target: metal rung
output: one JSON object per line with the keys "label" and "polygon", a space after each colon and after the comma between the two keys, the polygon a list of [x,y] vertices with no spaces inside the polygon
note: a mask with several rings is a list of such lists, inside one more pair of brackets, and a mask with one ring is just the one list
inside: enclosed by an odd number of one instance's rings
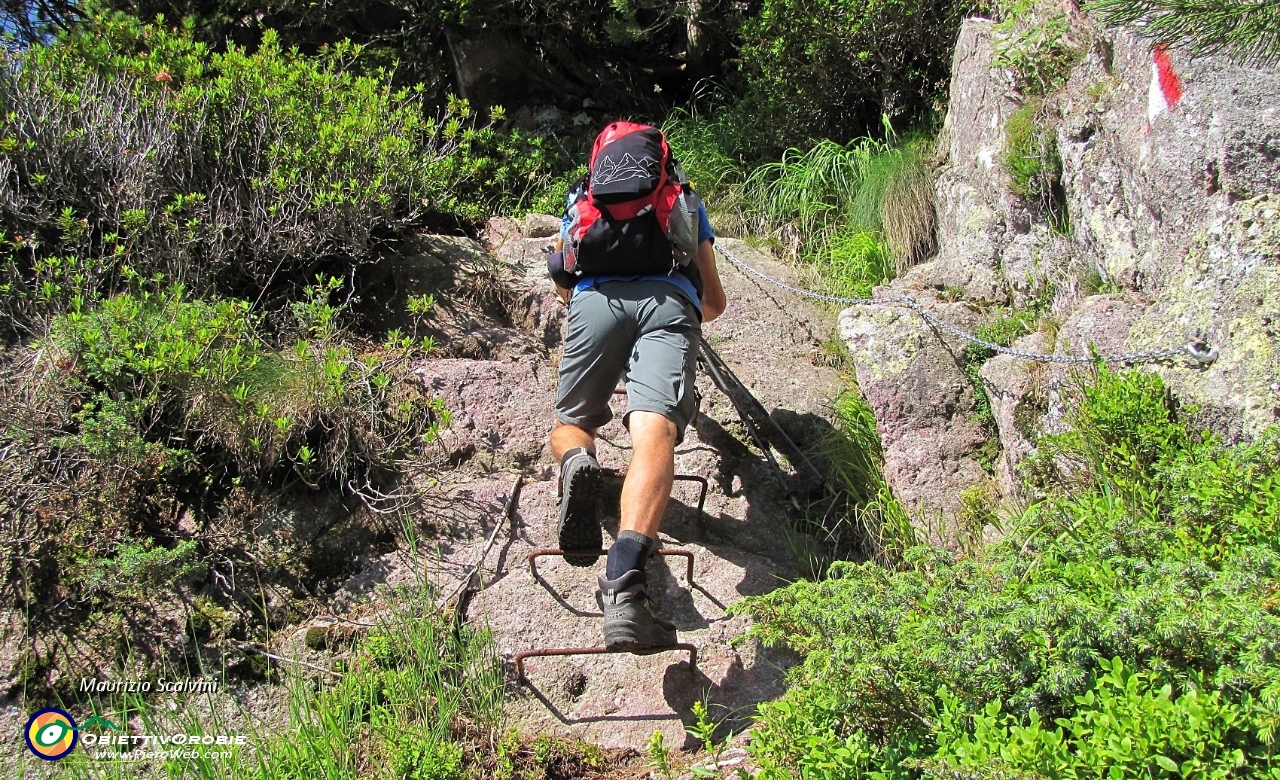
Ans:
{"label": "metal rung", "polygon": [[[637,651],[622,649],[613,649],[603,646],[580,648],[544,648],[519,652],[514,658],[518,681],[527,682],[524,665],[525,659],[536,657],[629,653],[644,655],[676,650],[688,652],[690,668],[697,670],[697,647],[688,643],[676,644],[652,647]],[[578,551],[567,553],[559,548],[544,548],[530,552],[527,557],[532,576],[545,586],[550,587],[537,571],[536,559],[545,556],[584,555],[589,553]],[[686,578],[690,587],[695,587],[694,576],[694,553],[687,550],[660,548],[654,554],[666,556],[679,556],[687,559]],[[701,487],[698,502],[698,513],[705,513],[705,502],[709,489],[709,481],[704,477],[696,475],[674,475],[673,481],[691,481],[699,483]],[[606,473],[616,479],[625,480],[625,471],[607,468]],[[607,556],[607,550],[598,551],[597,556]]]}
{"label": "metal rung", "polygon": [[[613,649],[603,646],[582,648],[547,648],[524,651],[515,655],[514,659],[518,682],[528,682],[525,673],[524,662],[527,658],[538,657],[607,654],[628,653],[633,651],[622,649]],[[632,654],[647,655],[662,652],[677,650],[688,651],[690,667],[697,670],[697,649],[695,645],[687,643],[672,644],[647,648]]]}
{"label": "metal rung", "polygon": [[[527,557],[531,573],[535,579],[542,580],[536,566],[536,558],[546,556],[589,555],[582,551],[575,551],[567,552],[559,548],[544,548],[530,552]],[[694,587],[694,555],[692,551],[666,548],[655,550],[654,554],[665,556],[677,556],[686,558],[687,562],[686,571],[686,579],[690,587]],[[600,550],[598,555],[607,556],[607,550]]]}
{"label": "metal rung", "polygon": [[698,502],[698,509],[699,513],[704,513],[704,507],[706,498],[709,488],[709,483],[706,477],[695,475],[674,475],[673,481],[691,481],[698,482],[701,486],[700,494]]}

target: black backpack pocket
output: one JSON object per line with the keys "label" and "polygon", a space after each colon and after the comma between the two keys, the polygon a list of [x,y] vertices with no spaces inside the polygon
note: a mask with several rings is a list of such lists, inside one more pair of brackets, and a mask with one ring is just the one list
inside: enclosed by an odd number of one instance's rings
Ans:
{"label": "black backpack pocket", "polygon": [[614,220],[604,214],[590,226],[577,247],[577,272],[585,276],[613,274],[638,275],[669,273],[674,268],[672,245],[659,227],[655,215],[648,213],[634,219]]}

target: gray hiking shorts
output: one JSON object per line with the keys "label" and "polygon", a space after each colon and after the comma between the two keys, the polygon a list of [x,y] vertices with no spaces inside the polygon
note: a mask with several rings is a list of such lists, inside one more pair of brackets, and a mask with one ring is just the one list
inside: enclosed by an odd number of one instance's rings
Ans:
{"label": "gray hiking shorts", "polygon": [[677,441],[682,441],[685,428],[696,413],[695,368],[702,323],[694,305],[672,284],[659,280],[633,281],[609,281],[575,292],[571,300],[564,349],[560,365],[556,411],[559,421],[589,429],[598,428],[613,419],[609,401],[620,379],[624,379],[627,393],[627,415],[635,411],[659,412],[677,426]]}

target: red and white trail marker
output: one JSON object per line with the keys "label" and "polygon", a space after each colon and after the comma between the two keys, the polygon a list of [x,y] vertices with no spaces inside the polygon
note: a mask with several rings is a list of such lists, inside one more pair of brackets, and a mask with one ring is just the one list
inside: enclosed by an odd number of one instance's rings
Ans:
{"label": "red and white trail marker", "polygon": [[1147,131],[1161,114],[1174,108],[1183,96],[1182,81],[1174,70],[1167,48],[1164,44],[1159,44],[1152,52],[1152,77],[1149,89],[1147,119]]}

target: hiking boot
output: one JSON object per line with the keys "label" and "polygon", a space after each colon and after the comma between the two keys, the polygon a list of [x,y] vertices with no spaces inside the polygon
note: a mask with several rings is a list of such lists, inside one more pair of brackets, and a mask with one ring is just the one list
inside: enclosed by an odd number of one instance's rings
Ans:
{"label": "hiking boot", "polygon": [[605,474],[594,456],[583,447],[568,452],[562,462],[560,487],[561,499],[557,532],[559,547],[567,554],[563,557],[570,565],[582,567],[593,565],[600,555],[603,539],[599,516],[600,500],[606,484]]}
{"label": "hiking boot", "polygon": [[677,633],[674,625],[654,615],[646,591],[646,574],[642,571],[632,569],[613,581],[598,576],[599,596],[604,615],[604,638],[607,649],[618,651],[641,652],[647,649],[669,646],[677,643]]}

